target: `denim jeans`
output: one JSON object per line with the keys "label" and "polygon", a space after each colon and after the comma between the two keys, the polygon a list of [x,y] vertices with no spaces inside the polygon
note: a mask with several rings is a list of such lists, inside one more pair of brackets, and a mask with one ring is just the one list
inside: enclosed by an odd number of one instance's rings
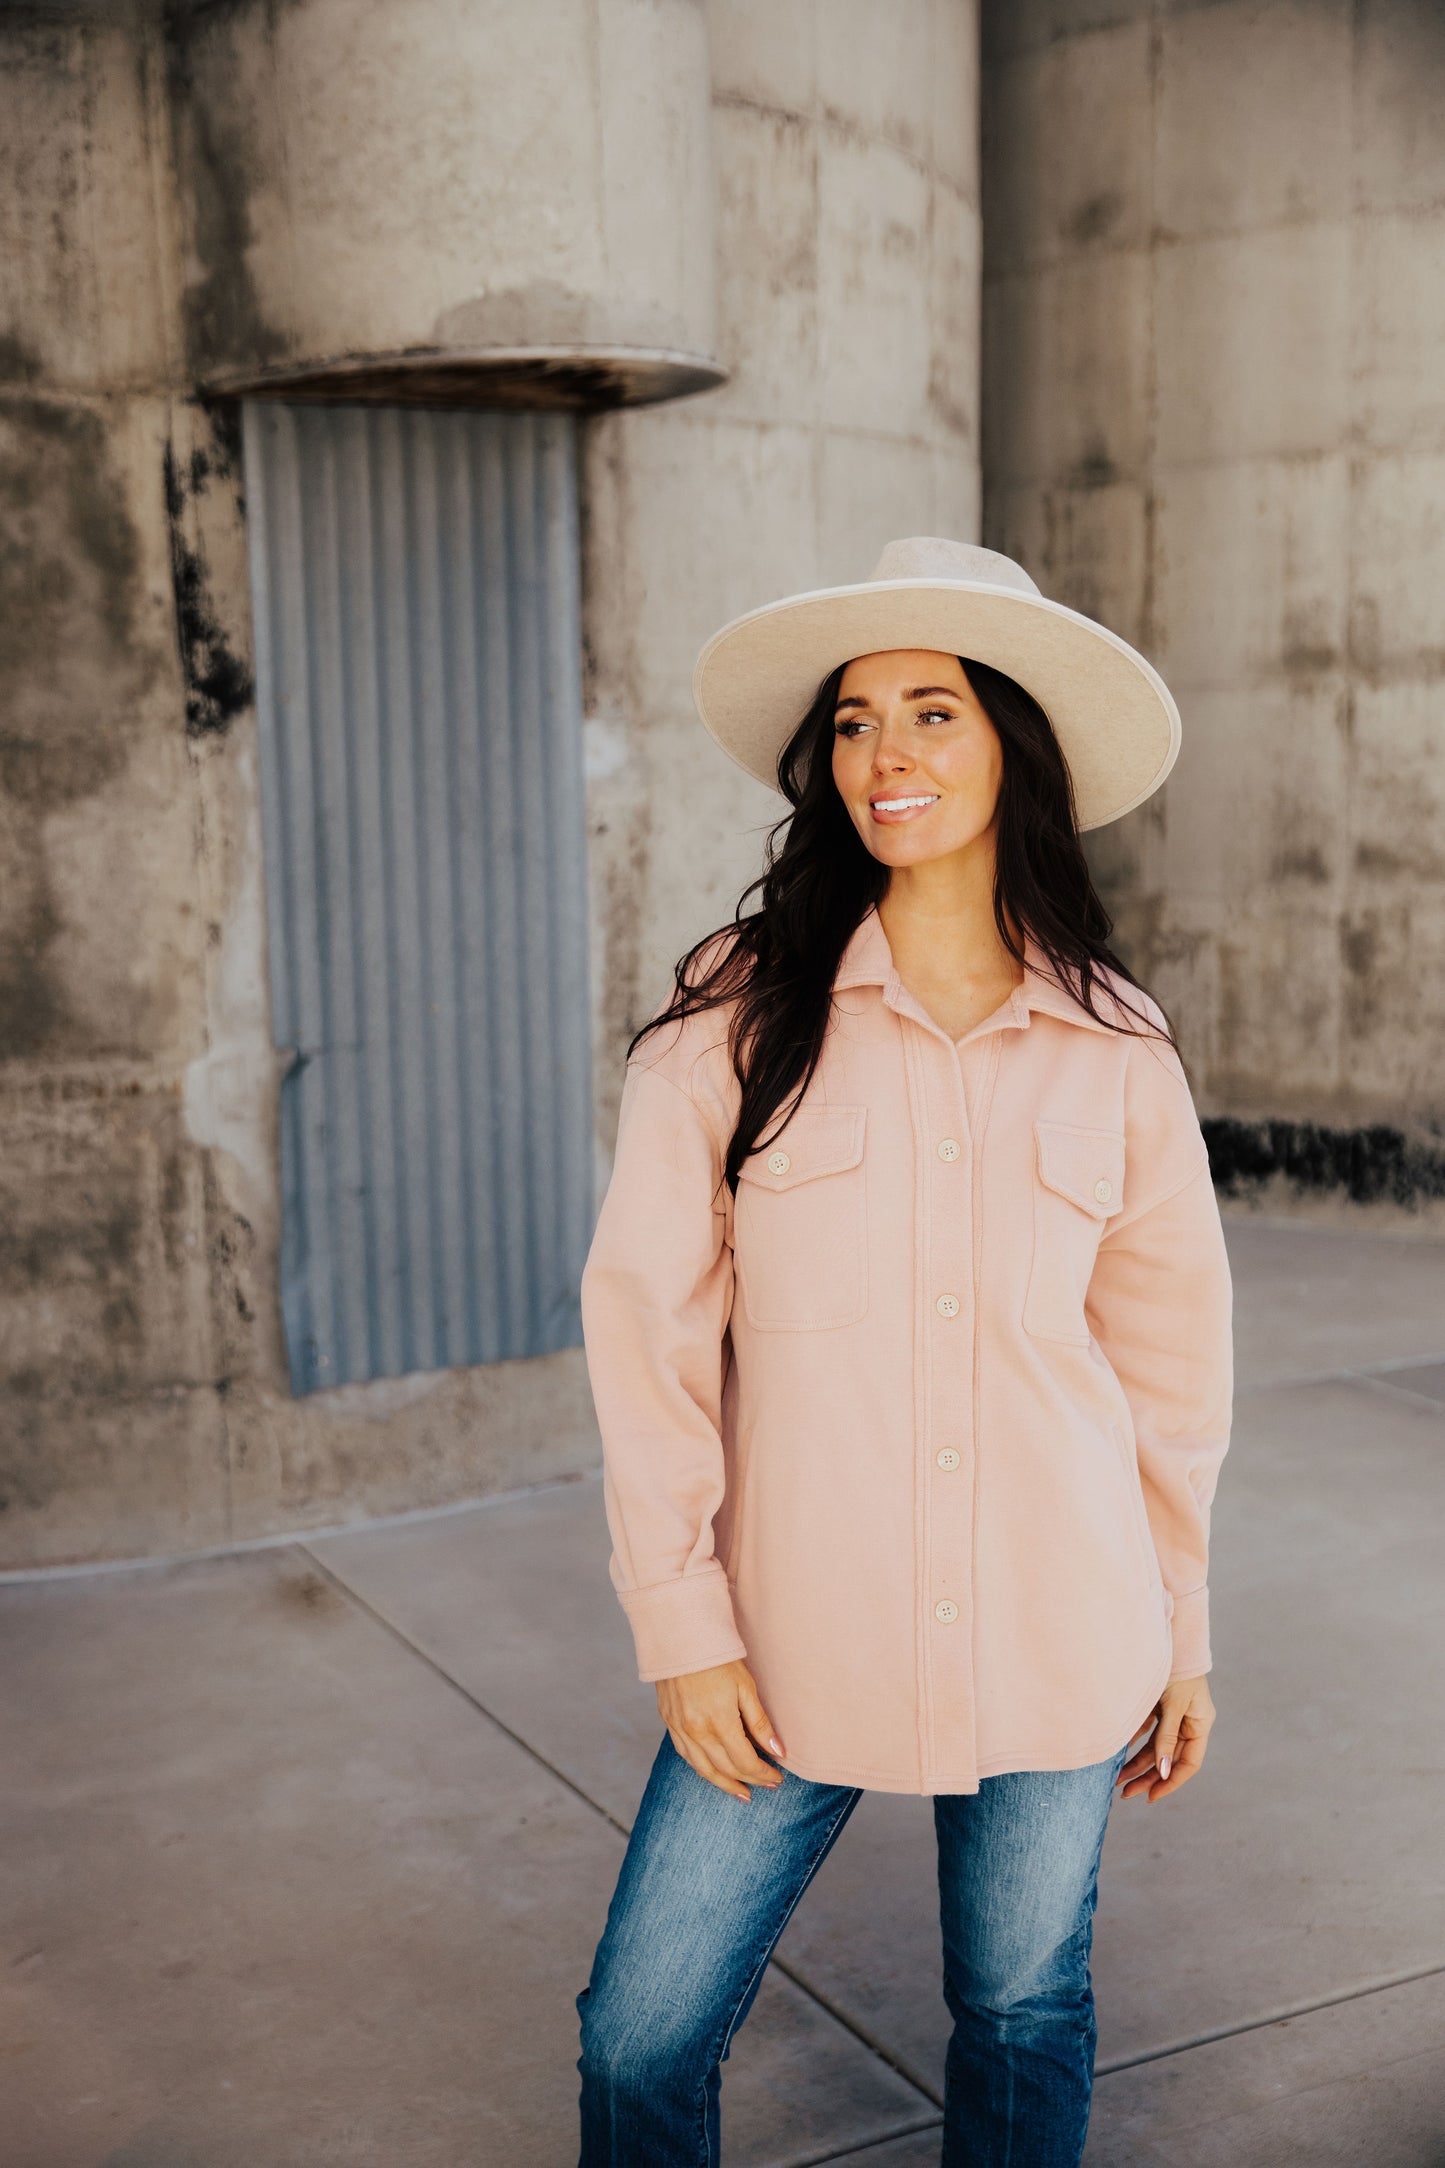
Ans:
{"label": "denim jeans", "polygon": [[[580,2009],[582,2019],[581,2168],[715,2168],[720,2161],[720,2069],[783,1927],[862,1793],[786,1775],[776,1791],[755,1788],[747,1805],[703,1781],[664,1738],[652,1769]],[[1088,1960],[1105,1823],[1126,1747],[1109,1760],[1071,1771],[1008,1774],[984,1779],[977,1793],[935,1797],[945,1999],[954,2024],[946,2061],[942,2168],[1076,2168],[1084,2148],[1092,2085],[1095,2028]]]}

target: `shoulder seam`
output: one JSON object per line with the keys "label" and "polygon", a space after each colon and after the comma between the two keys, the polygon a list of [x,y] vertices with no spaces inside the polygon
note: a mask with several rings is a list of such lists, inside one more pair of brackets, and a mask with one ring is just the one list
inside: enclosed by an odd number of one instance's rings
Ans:
{"label": "shoulder seam", "polygon": [[701,1116],[701,1109],[691,1093],[682,1085],[662,1072],[659,1063],[648,1063],[636,1059],[627,1064],[627,1068],[641,1075],[646,1075],[660,1081],[686,1100],[690,1107]]}
{"label": "shoulder seam", "polygon": [[658,1064],[644,1062],[635,1058],[626,1065],[629,1072],[647,1076],[666,1085],[670,1091],[681,1097],[706,1134],[713,1149],[725,1154],[726,1144],[703,1106],[689,1088],[664,1073]]}
{"label": "shoulder seam", "polygon": [[1168,1184],[1147,1202],[1127,1214],[1121,1214],[1109,1229],[1110,1236],[1135,1224],[1160,1205],[1170,1200],[1193,1182],[1201,1172],[1209,1169],[1209,1157],[1207,1145],[1201,1140],[1202,1149],[1190,1167],[1179,1179]]}

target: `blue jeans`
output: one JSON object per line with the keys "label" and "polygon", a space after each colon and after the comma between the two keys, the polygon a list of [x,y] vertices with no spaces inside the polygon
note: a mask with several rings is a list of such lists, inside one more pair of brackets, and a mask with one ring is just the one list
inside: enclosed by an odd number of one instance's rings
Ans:
{"label": "blue jeans", "polygon": [[[747,1805],[704,1782],[663,1737],[641,1805],[587,1987],[577,2000],[582,2019],[581,2168],[715,2168],[720,2161],[720,2069],[783,1928],[861,1795],[858,1789],[809,1782],[789,1773],[775,1791],[756,1787]],[[935,1797],[945,1999],[954,2023],[946,2061],[942,2168],[1077,2168],[1084,2146],[1092,2088],[1095,2028],[1088,1960],[1105,1823],[1126,1748],[1107,1761],[1073,1771],[1008,1774],[982,1780],[978,1793]]]}

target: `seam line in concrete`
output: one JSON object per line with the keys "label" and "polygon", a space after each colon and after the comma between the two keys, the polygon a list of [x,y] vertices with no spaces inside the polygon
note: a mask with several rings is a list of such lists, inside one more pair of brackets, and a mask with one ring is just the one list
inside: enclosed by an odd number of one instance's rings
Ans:
{"label": "seam line in concrete", "polygon": [[941,2120],[935,2116],[882,2134],[866,2141],[861,2146],[849,2148],[842,2152],[830,2152],[822,2155],[811,2154],[802,2159],[788,2164],[788,2168],[835,2168],[835,2164],[842,2164],[842,2168],[851,2162],[866,2162],[869,2155],[885,2145],[890,2145],[906,2137],[942,2130]]}
{"label": "seam line in concrete", "polygon": [[[1341,1382],[1385,1382],[1400,1373],[1445,1364],[1445,1352],[1399,1357],[1376,1365],[1355,1366],[1269,1378],[1236,1385],[1234,1396],[1236,1402],[1257,1395],[1299,1387]],[[1420,1400],[1429,1396],[1410,1396]]]}
{"label": "seam line in concrete", "polygon": [[575,1781],[502,1720],[421,1645],[416,1642],[311,1549],[304,1541],[292,1545],[342,1594],[410,1654],[426,1666],[466,1702],[584,1804],[625,1837],[630,1833],[627,1826],[587,1793]]}
{"label": "seam line in concrete", "polygon": [[[623,1837],[631,1836],[629,1827],[489,1708],[449,1670],[303,1542],[292,1543],[339,1592],[441,1680],[555,1780]],[[871,2053],[935,2107],[942,2109],[942,2096],[891,2049],[788,1962],[774,1955],[768,1962]]]}
{"label": "seam line in concrete", "polygon": [[591,1468],[503,1491],[371,1519],[282,1531],[183,1551],[44,1566],[0,1568],[0,1585],[168,1569],[350,1536],[364,1536],[505,1506],[535,1495],[600,1480],[600,1468]]}
{"label": "seam line in concrete", "polygon": [[1445,1975],[1445,1963],[1436,1963],[1384,1976],[1335,1993],[1282,2006],[1259,2016],[1202,2032],[1140,2053],[1097,2065],[1096,2078],[1188,2052],[1212,2043],[1250,2033],[1293,2018],[1365,1998],[1421,1980]]}
{"label": "seam line in concrete", "polygon": [[1445,1399],[1429,1394],[1412,1391],[1406,1386],[1394,1383],[1390,1377],[1358,1372],[1351,1375],[1350,1381],[1406,1405],[1432,1413],[1438,1418],[1445,1418]]}

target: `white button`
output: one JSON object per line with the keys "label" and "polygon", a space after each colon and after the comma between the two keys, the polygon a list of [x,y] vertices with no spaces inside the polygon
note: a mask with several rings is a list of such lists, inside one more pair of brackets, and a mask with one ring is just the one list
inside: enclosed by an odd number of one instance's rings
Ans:
{"label": "white button", "polygon": [[1100,1178],[1094,1186],[1094,1193],[1096,1200],[1102,1204],[1106,1204],[1111,1201],[1113,1193],[1112,1183],[1106,1178]]}
{"label": "white button", "polygon": [[958,1618],[958,1605],[950,1599],[943,1599],[935,1605],[934,1615],[941,1623],[951,1623]]}
{"label": "white button", "polygon": [[961,1307],[959,1298],[953,1294],[944,1294],[937,1297],[936,1308],[938,1313],[942,1318],[951,1319],[958,1315]]}
{"label": "white button", "polygon": [[791,1164],[790,1156],[786,1151],[778,1150],[769,1155],[766,1163],[769,1171],[776,1175],[781,1175],[789,1171]]}
{"label": "white button", "polygon": [[941,1160],[951,1163],[957,1160],[961,1154],[961,1146],[957,1139],[946,1137],[940,1141],[937,1147],[937,1153]]}
{"label": "white button", "polygon": [[944,1448],[937,1453],[937,1463],[940,1468],[950,1472],[956,1470],[961,1464],[961,1455],[956,1449]]}

